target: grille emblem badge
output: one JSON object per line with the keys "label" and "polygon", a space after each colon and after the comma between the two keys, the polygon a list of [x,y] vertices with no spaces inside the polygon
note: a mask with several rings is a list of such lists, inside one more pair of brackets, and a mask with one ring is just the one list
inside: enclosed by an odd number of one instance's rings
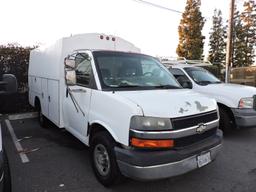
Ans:
{"label": "grille emblem badge", "polygon": [[202,123],[200,124],[199,124],[197,129],[196,130],[197,133],[200,134],[204,133],[206,131],[207,127],[207,125]]}

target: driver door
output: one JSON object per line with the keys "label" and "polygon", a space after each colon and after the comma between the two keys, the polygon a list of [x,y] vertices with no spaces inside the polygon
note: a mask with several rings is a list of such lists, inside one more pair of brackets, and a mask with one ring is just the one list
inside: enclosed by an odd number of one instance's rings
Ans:
{"label": "driver door", "polygon": [[86,138],[88,125],[88,118],[90,107],[90,102],[92,90],[91,87],[91,83],[93,75],[90,58],[86,52],[78,52],[72,55],[74,58],[76,66],[75,68],[76,76],[76,85],[72,86],[68,86],[69,91],[66,92],[66,96],[64,99],[64,107],[63,105],[64,111],[65,123],[69,131],[83,141],[86,142]]}

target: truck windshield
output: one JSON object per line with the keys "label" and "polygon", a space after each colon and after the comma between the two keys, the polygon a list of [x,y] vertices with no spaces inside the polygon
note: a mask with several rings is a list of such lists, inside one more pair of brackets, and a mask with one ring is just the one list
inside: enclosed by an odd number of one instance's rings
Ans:
{"label": "truck windshield", "polygon": [[197,84],[202,85],[214,84],[221,83],[221,81],[216,77],[208,71],[207,70],[200,67],[187,67],[183,69],[188,73],[188,74]]}
{"label": "truck windshield", "polygon": [[99,76],[101,83],[103,89],[109,89],[113,90],[118,89],[123,89],[127,90],[132,89],[132,90],[137,89],[180,89],[181,87],[177,82],[171,73],[159,62],[155,58],[148,56],[140,54],[105,51],[97,51],[93,53],[94,57],[96,66]]}

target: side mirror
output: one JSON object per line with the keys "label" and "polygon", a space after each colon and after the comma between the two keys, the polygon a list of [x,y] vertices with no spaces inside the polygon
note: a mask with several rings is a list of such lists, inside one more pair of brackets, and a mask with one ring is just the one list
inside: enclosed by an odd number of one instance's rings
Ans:
{"label": "side mirror", "polygon": [[76,74],[75,70],[65,70],[65,79],[66,85],[71,86],[76,85]]}
{"label": "side mirror", "polygon": [[0,85],[2,89],[1,88],[0,93],[5,94],[12,94],[17,92],[18,86],[17,80],[15,76],[11,74],[4,74],[2,78],[2,81],[0,81]]}
{"label": "side mirror", "polygon": [[65,67],[73,69],[75,68],[75,60],[73,59],[69,59],[71,58],[66,57],[64,61]]}
{"label": "side mirror", "polygon": [[193,87],[192,83],[189,81],[185,81],[187,82],[184,82],[181,84],[183,88],[192,89]]}

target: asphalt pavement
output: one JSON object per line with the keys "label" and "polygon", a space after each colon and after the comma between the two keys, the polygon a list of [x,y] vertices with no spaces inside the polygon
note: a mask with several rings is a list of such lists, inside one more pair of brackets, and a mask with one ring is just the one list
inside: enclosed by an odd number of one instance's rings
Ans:
{"label": "asphalt pavement", "polygon": [[[9,118],[5,115],[1,121],[4,146],[8,156],[11,172],[13,192],[97,192],[108,191],[157,192],[239,192],[256,192],[256,129],[240,130],[236,130],[225,136],[222,151],[214,162],[200,169],[178,177],[157,181],[143,182],[135,181],[128,179],[122,183],[111,188],[104,188],[95,178],[90,164],[89,155],[89,149],[73,136],[63,129],[60,129],[52,125],[47,128],[41,128],[36,118],[14,120],[10,120],[11,126],[23,150],[17,150],[16,145],[11,136],[10,131],[6,124],[5,118]],[[21,152],[25,152],[28,160],[27,162],[20,156]]]}

